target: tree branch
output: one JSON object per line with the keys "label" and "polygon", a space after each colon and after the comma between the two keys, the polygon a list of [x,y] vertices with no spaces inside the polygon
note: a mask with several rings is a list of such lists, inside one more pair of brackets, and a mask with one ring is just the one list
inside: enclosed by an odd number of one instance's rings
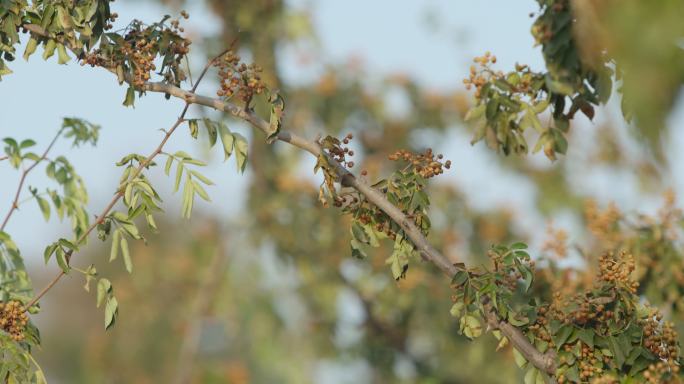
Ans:
{"label": "tree branch", "polygon": [[[344,167],[334,161],[328,161],[335,167],[335,171],[339,179],[344,185],[356,189],[400,226],[416,247],[423,259],[434,264],[451,279],[460,269],[449,261],[444,255],[434,248],[416,225],[398,208],[388,201],[382,193],[356,177]],[[245,121],[266,134],[270,131],[270,124],[251,111],[247,110],[234,104],[217,99],[199,95],[168,84],[160,83],[149,83],[144,86],[144,91],[164,93],[184,100],[189,103],[201,105],[228,113],[235,117]],[[492,307],[488,307],[485,314],[491,326],[500,330],[531,364],[539,369],[551,374],[555,373],[555,355],[552,351],[546,354],[539,352],[519,329],[500,319]],[[308,152],[317,157],[322,155],[327,156],[317,142],[301,137],[294,133],[281,130],[276,139],[291,144]]]}
{"label": "tree branch", "polygon": [[[329,161],[342,184],[356,189],[400,226],[413,243],[423,259],[431,262],[450,278],[459,271],[458,267],[451,263],[446,257],[433,247],[415,224],[402,211],[387,200],[383,194],[356,177],[344,167],[335,161]],[[201,105],[225,112],[250,124],[268,135],[271,125],[252,111],[219,99],[199,95],[195,93],[199,79],[192,91],[187,91],[170,84],[155,82],[146,83],[140,90],[167,94],[186,101],[186,107],[192,104]],[[500,319],[494,309],[485,306],[487,319],[491,326],[500,330],[510,341],[513,346],[517,349],[537,368],[551,374],[555,372],[555,359],[552,351],[546,354],[539,352],[519,329]],[[310,153],[316,157],[323,156],[328,156],[321,148],[317,142],[301,137],[294,133],[281,130],[277,136],[277,140],[289,143]],[[25,23],[24,28],[40,36],[50,36],[45,30],[38,26]],[[105,68],[112,72],[112,68]],[[129,84],[131,79],[126,79]]]}
{"label": "tree branch", "polygon": [[[190,104],[186,104],[183,114],[179,117],[175,124],[167,131],[161,142],[155,150],[141,163],[133,174],[132,179],[136,178],[146,166],[150,164],[155,157],[159,154],[170,137],[178,127],[185,121],[184,116]],[[76,241],[77,246],[82,243],[95,228],[104,221],[105,218],[122,197],[123,197],[125,190],[120,188],[109,203],[92,224],[88,228]],[[66,273],[62,270],[25,306],[27,310],[37,303]],[[66,255],[67,262],[69,264],[74,251],[69,250]]]}
{"label": "tree branch", "polygon": [[[10,219],[14,212],[18,209],[19,205],[19,200],[23,186],[28,175],[35,167],[47,158],[47,155],[61,135],[63,128],[61,128],[57,133],[43,153],[39,159],[35,160],[33,164],[27,168],[23,170],[20,179],[18,186],[15,193],[15,196],[11,204],[11,206],[0,227],[0,232],[4,231]],[[0,158],[0,161],[8,158],[8,156],[3,157],[5,158]]]}
{"label": "tree branch", "polygon": [[[184,108],[177,120],[167,132],[158,146],[138,167],[129,179],[135,179],[152,161],[155,157],[161,153],[166,143],[178,127],[185,121],[185,117],[192,103],[186,101]],[[88,236],[104,219],[118,201],[124,196],[125,190],[121,187],[116,193],[110,202],[97,218],[97,219],[76,241],[77,246],[85,240]],[[66,273],[62,270],[24,307],[27,310],[38,302]],[[210,68],[218,59],[226,53],[226,50],[219,55],[207,62],[191,91],[194,93]],[[73,251],[69,250],[66,255],[67,264],[71,263],[70,262]]]}

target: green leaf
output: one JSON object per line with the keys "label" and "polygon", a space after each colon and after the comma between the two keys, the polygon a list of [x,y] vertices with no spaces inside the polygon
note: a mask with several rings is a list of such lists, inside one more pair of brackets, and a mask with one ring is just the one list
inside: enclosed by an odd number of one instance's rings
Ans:
{"label": "green leaf", "polygon": [[267,133],[267,138],[266,140],[267,144],[272,144],[276,140],[282,124],[282,120],[284,113],[285,104],[284,103],[284,99],[282,98],[277,90],[270,93],[269,102],[271,105],[271,110],[269,126],[269,130]]}
{"label": "green leaf", "polygon": [[58,64],[62,65],[68,63],[71,59],[67,52],[65,47],[63,44],[59,43],[58,45],[57,43],[58,59]]}
{"label": "green leaf", "polygon": [[592,349],[594,348],[594,330],[592,329],[579,329],[577,331],[579,339],[586,344]]}
{"label": "green leaf", "polygon": [[66,275],[68,272],[69,274],[70,268],[66,259],[66,257],[67,253],[60,247],[58,247],[56,251],[56,256],[58,265]]}
{"label": "green leaf", "polygon": [[203,121],[208,134],[210,147],[213,147],[216,143],[218,135],[217,128],[215,123],[209,119],[205,118]]}
{"label": "green leaf", "polygon": [[479,105],[474,107],[470,109],[469,109],[464,118],[464,121],[467,122],[477,119],[483,116],[485,111],[486,106],[485,104],[481,104]]}
{"label": "green leaf", "polygon": [[537,376],[539,375],[539,371],[535,368],[534,367],[530,367],[524,377],[524,384],[535,384],[537,381]]}
{"label": "green leaf", "polygon": [[57,46],[56,41],[51,39],[49,39],[45,45],[44,50],[43,56],[42,56],[44,60],[48,60],[50,57],[54,55],[54,52]]}
{"label": "green leaf", "polygon": [[563,346],[568,339],[572,333],[574,329],[573,326],[569,325],[563,325],[558,331],[557,333],[552,336],[555,345],[558,350]]}
{"label": "green leaf", "polygon": [[654,363],[654,361],[646,358],[642,356],[639,356],[632,365],[629,371],[629,376],[633,376],[647,368],[649,365]]}
{"label": "green leaf", "polygon": [[134,107],[135,99],[135,90],[133,86],[129,86],[126,93],[125,99],[123,103],[123,106],[130,107]]}
{"label": "green leaf", "polygon": [[35,372],[34,370],[34,378],[35,384],[47,384],[47,380],[43,371],[41,371],[43,370],[38,368]]}
{"label": "green leaf", "polygon": [[523,286],[524,292],[528,292],[532,284],[534,275],[532,271],[526,266],[522,265],[519,269],[523,277]]}
{"label": "green leaf", "polygon": [[235,143],[234,147],[236,152],[236,159],[238,170],[239,172],[244,173],[247,161],[248,147],[248,142],[243,136],[238,133],[233,133],[234,139],[235,139]]}
{"label": "green leaf", "polygon": [[105,278],[101,278],[98,282],[97,287],[97,307],[99,308],[104,301],[105,298],[109,295],[112,290],[112,285],[109,280]]}
{"label": "green leaf", "polygon": [[543,132],[542,126],[537,115],[532,108],[526,105],[526,111],[522,119],[521,124],[525,124],[522,126],[529,126],[535,129],[539,133]]}
{"label": "green leaf", "polygon": [[456,286],[460,286],[468,280],[469,275],[467,271],[458,271],[454,276],[452,279],[451,283]]}
{"label": "green leaf", "polygon": [[191,217],[194,199],[194,193],[193,186],[190,179],[188,179],[184,186],[182,204],[182,217],[188,219]]}
{"label": "green leaf", "polygon": [[464,303],[460,302],[455,302],[450,309],[450,315],[454,317],[459,318],[463,315],[465,307]]}
{"label": "green leaf", "polygon": [[47,200],[42,198],[41,197],[36,195],[36,199],[38,203],[40,209],[43,215],[45,220],[48,221],[50,217],[51,209],[50,211],[50,206]]}
{"label": "green leaf", "polygon": [[571,85],[558,80],[553,79],[550,74],[547,74],[545,78],[546,83],[547,87],[551,92],[569,96],[574,93],[574,89]]}
{"label": "green leaf", "polygon": [[206,185],[214,185],[214,183],[209,179],[197,171],[191,170],[189,171],[192,176],[198,179],[203,183]]}
{"label": "green leaf", "polygon": [[119,229],[115,230],[112,236],[112,241],[111,245],[109,261],[111,262],[115,260],[118,256],[119,246],[121,238],[121,231],[122,230]]}
{"label": "green leaf", "polygon": [[231,133],[226,125],[222,123],[219,123],[219,132],[223,146],[224,150],[224,161],[226,161],[231,155],[233,151],[235,140],[234,136]]}
{"label": "green leaf", "polygon": [[165,164],[164,171],[167,176],[169,176],[170,172],[173,162],[174,158],[172,156],[168,155]]}
{"label": "green leaf", "polygon": [[91,264],[86,270],[85,273],[86,281],[84,285],[84,290],[87,292],[91,291],[90,290],[90,285],[97,275],[97,272],[95,267]]}
{"label": "green leaf", "polygon": [[25,49],[23,56],[24,60],[28,61],[30,57],[36,50],[38,45],[38,41],[33,37],[31,37],[28,42]]}
{"label": "green leaf", "polygon": [[460,322],[461,324],[461,328],[465,336],[471,339],[474,339],[482,335],[482,326],[480,321],[477,317],[470,315],[462,316]]}
{"label": "green leaf", "polygon": [[512,250],[528,249],[528,245],[522,242],[517,242],[508,247]]}
{"label": "green leaf", "polygon": [[56,242],[52,244],[48,246],[47,246],[44,252],[44,259],[46,265],[48,263],[50,258],[55,251],[59,245]]}
{"label": "green leaf", "polygon": [[524,368],[524,367],[527,363],[527,361],[523,356],[516,348],[512,348],[513,352],[514,359],[516,364],[519,368]]}
{"label": "green leaf", "polygon": [[615,336],[608,336],[607,339],[608,340],[610,349],[614,356],[615,361],[619,369],[621,369],[626,359],[625,355],[625,351],[623,351]]}
{"label": "green leaf", "polygon": [[129,274],[132,273],[132,268],[133,268],[127,239],[123,236],[122,235],[120,245],[121,243],[121,249],[126,269]]}
{"label": "green leaf", "polygon": [[118,314],[118,303],[116,298],[112,294],[108,299],[106,303],[105,312],[105,329],[109,329],[114,323]]}
{"label": "green leaf", "polygon": [[359,259],[365,259],[367,256],[362,247],[362,244],[356,240],[351,238],[350,245],[352,253],[352,257]]}
{"label": "green leaf", "polygon": [[195,139],[197,139],[199,131],[198,120],[196,119],[190,119],[192,120],[188,120],[188,124],[191,136]]}
{"label": "green leaf", "polygon": [[211,200],[209,196],[202,186],[197,182],[194,180],[192,180],[193,190],[204,200],[208,202],[212,201]]}
{"label": "green leaf", "polygon": [[178,191],[179,189],[182,176],[184,168],[183,163],[183,161],[179,161],[177,165],[176,174],[174,185],[174,193]]}

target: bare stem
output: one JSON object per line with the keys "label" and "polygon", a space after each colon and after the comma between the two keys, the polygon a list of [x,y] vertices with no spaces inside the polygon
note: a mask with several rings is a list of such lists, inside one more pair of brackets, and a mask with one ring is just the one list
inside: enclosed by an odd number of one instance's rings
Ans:
{"label": "bare stem", "polygon": [[[185,117],[192,103],[187,101],[179,117],[169,130],[165,134],[162,140],[155,150],[140,164],[130,178],[135,179],[153,160],[154,158],[162,152],[165,145],[171,136],[182,123],[185,122]],[[124,194],[124,189],[120,188],[109,203],[103,210],[94,222],[88,228],[76,241],[77,246],[81,244],[97,226],[103,222],[105,218]],[[25,306],[27,310],[37,303],[66,273],[62,270]],[[197,88],[204,77],[208,70],[225,52],[223,52],[208,62],[201,73],[192,89],[193,93]],[[71,258],[73,251],[69,250],[66,255],[67,263],[70,263]]]}
{"label": "bare stem", "polygon": [[[434,248],[416,225],[402,211],[387,200],[383,193],[373,188],[361,179],[356,178],[353,174],[335,161],[328,161],[335,167],[335,171],[342,185],[354,188],[389,216],[394,222],[398,224],[410,239],[424,260],[431,262],[450,278],[460,269],[448,260],[444,255]],[[172,85],[161,83],[149,83],[144,86],[145,91],[165,93],[184,100],[189,103],[198,104],[228,113],[235,117],[245,121],[266,134],[270,130],[269,122],[262,119],[255,113],[228,102],[219,99],[198,95],[192,92],[188,92]],[[490,308],[485,314],[490,324],[501,331],[510,341],[512,345],[522,353],[537,368],[551,374],[555,372],[555,359],[553,352],[546,354],[539,352],[519,329],[500,319],[494,310]],[[306,151],[317,157],[322,155],[327,156],[316,141],[307,139],[282,129],[277,135],[277,139],[290,144]]]}
{"label": "bare stem", "polygon": [[[19,199],[26,179],[29,173],[37,166],[47,158],[47,155],[61,135],[63,128],[61,128],[57,133],[43,153],[41,157],[34,161],[32,165],[22,171],[18,186],[16,190],[14,198],[11,204],[11,206],[0,227],[0,232],[5,230],[8,223],[14,212],[18,209],[19,205]],[[8,157],[6,155],[4,158],[0,158],[0,160],[4,160]]]}

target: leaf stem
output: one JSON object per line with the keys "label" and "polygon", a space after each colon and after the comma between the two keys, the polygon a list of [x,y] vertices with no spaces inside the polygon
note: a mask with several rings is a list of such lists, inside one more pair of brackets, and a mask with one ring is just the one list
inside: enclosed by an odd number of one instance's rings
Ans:
{"label": "leaf stem", "polygon": [[63,132],[64,128],[62,126],[43,153],[41,157],[34,161],[32,165],[22,171],[18,186],[16,190],[14,198],[11,204],[11,206],[0,227],[0,232],[4,231],[9,221],[13,214],[18,208],[20,204],[19,199],[26,179],[29,173],[38,165],[47,158],[47,155]]}

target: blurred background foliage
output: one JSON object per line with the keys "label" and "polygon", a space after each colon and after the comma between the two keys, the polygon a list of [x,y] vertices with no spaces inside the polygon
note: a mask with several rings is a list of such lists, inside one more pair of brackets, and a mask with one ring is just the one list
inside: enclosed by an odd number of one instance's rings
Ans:
{"label": "blurred background foliage", "polygon": [[[317,201],[318,183],[297,151],[253,139],[250,154],[251,176],[247,204],[239,218],[195,217],[192,224],[172,221],[160,223],[161,233],[150,235],[150,244],[134,248],[136,274],[129,276],[116,267],[98,267],[101,275],[111,277],[123,310],[116,327],[105,335],[98,313],[75,281],[44,304],[54,317],[42,320],[43,350],[36,355],[54,382],[73,383],[304,383],[376,382],[381,383],[508,383],[521,381],[509,347],[495,353],[496,339],[487,336],[472,342],[458,334],[458,324],[448,314],[452,292],[442,276],[429,265],[413,266],[403,281],[395,282],[383,262],[388,249],[380,249],[366,261],[350,258],[348,220],[333,209],[323,209]],[[667,187],[668,165],[657,160],[668,117],[684,81],[682,2],[665,0],[656,4],[633,1],[578,1],[573,32],[585,65],[602,61],[601,55],[610,54],[624,71],[622,88],[636,120],[637,135],[626,135],[626,127],[608,122],[575,132],[574,122],[569,134],[571,153],[553,164],[537,156],[497,158],[499,166],[534,185],[538,214],[548,221],[563,214],[579,225],[563,230],[550,225],[530,231],[519,226],[520,209],[474,208],[455,182],[437,180],[430,188],[433,229],[430,240],[455,262],[484,263],[486,250],[493,244],[525,240],[537,245],[541,265],[539,279],[555,290],[573,290],[590,283],[598,255],[607,250],[629,249],[636,255],[642,294],[682,325],[684,317],[681,229],[682,219],[672,194],[666,195],[661,211],[645,216],[594,203],[586,190],[575,185],[575,176],[588,168],[601,168],[610,173],[627,172],[637,176],[644,199],[658,200]],[[310,83],[287,84],[282,78],[278,60],[282,48],[302,43],[317,61],[317,35],[309,14],[280,0],[204,0],[222,24],[216,36],[202,36],[207,55],[219,51],[237,37],[240,53],[263,67],[266,84],[280,88],[287,102],[287,127],[311,138],[322,132],[339,137],[353,131],[358,150],[356,171],[367,170],[370,181],[391,173],[387,155],[401,148],[420,151],[429,146],[442,147],[451,130],[471,130],[459,122],[471,105],[470,96],[461,88],[445,91],[424,88],[408,74],[388,74],[370,79],[358,65],[324,61],[324,70]],[[398,112],[387,100],[397,93],[408,100],[406,109]],[[105,260],[108,249],[89,248],[92,260]],[[188,4],[178,1],[163,2],[175,13]],[[455,164],[455,172],[469,164]]]}

